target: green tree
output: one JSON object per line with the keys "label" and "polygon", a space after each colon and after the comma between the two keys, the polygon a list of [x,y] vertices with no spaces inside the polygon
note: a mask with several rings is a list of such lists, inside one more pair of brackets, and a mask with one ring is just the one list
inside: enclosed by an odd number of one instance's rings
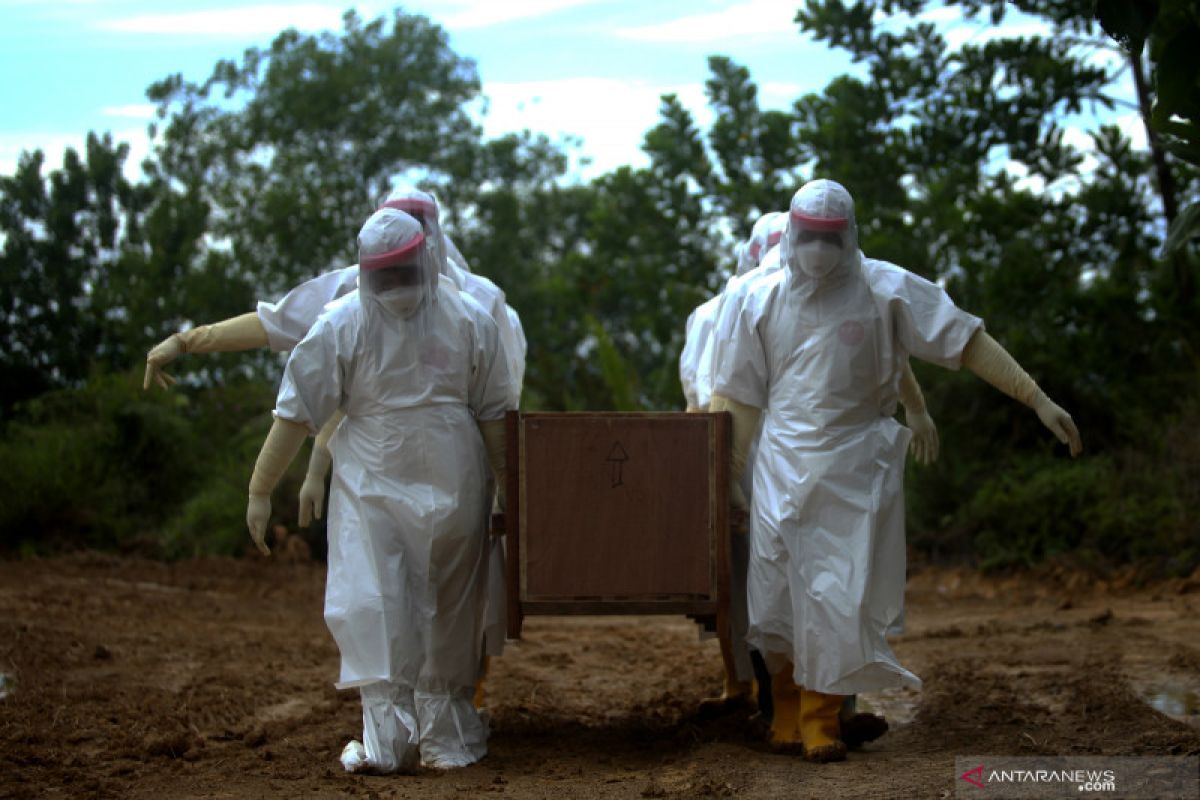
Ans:
{"label": "green tree", "polygon": [[14,404],[53,388],[77,386],[94,370],[125,363],[129,309],[104,301],[112,274],[143,238],[143,217],[147,199],[145,188],[130,183],[122,173],[129,146],[114,143],[109,135],[88,134],[83,155],[72,148],[65,150],[61,167],[44,176],[45,157],[41,151],[22,154],[14,175],[0,177],[0,319],[0,366],[6,376],[0,391],[0,415],[9,412]]}
{"label": "green tree", "polygon": [[[478,143],[479,133],[463,106],[477,95],[479,84],[473,64],[450,50],[445,32],[426,18],[397,12],[365,23],[353,11],[345,14],[342,34],[303,35],[293,29],[282,32],[267,49],[249,48],[239,62],[221,60],[204,83],[192,83],[177,74],[152,86],[148,92],[163,120],[147,170],[162,204],[161,220],[180,219],[188,229],[193,218],[184,209],[206,211],[202,243],[185,233],[174,234],[185,247],[227,254],[227,259],[203,262],[218,277],[241,278],[261,294],[270,295],[322,271],[355,263],[355,233],[395,178],[425,179],[442,174],[455,163],[460,152]],[[166,329],[180,320],[163,318]],[[197,304],[194,315],[210,310]]]}
{"label": "green tree", "polygon": [[[1110,501],[1122,479],[1118,465],[1128,453],[1154,450],[1162,422],[1195,387],[1190,330],[1177,312],[1178,278],[1156,257],[1166,225],[1155,153],[1136,152],[1117,129],[1105,126],[1091,132],[1092,148],[1080,150],[1065,137],[1065,120],[1092,104],[1108,108],[1119,73],[1096,66],[1090,54],[1106,45],[1088,3],[992,3],[956,2],[969,19],[988,12],[993,24],[1015,9],[1038,16],[1052,28],[1049,36],[993,39],[952,49],[934,26],[914,21],[904,27],[897,12],[917,15],[932,5],[924,2],[809,2],[796,16],[801,29],[850,52],[868,68],[866,80],[845,76],[796,104],[806,159],[818,174],[844,179],[861,203],[863,249],[944,282],[960,305],[984,317],[989,329],[1076,418],[1091,452],[1107,460],[1103,469],[1046,460],[1040,454],[1050,447],[1035,418],[1014,410],[1010,401],[971,377],[918,368],[942,427],[945,457],[936,469],[914,472],[909,491],[917,525],[926,542],[985,543],[997,564],[1010,557],[1032,558],[1080,546],[1097,530],[1108,544],[1129,537],[1138,510],[1110,505],[1104,513],[1084,519],[1077,510]],[[1051,508],[1033,547],[1003,549],[1026,534],[1004,504],[1042,501],[999,488],[1005,474],[1025,475],[1024,485],[1076,494]],[[1174,481],[1160,481],[1164,498],[1175,489]],[[1097,492],[1096,475],[1109,482]]]}
{"label": "green tree", "polygon": [[[1197,170],[1200,166],[1200,55],[1195,46],[1200,37],[1200,6],[1189,0],[1166,0],[1162,2],[1130,2],[1126,0],[1097,0],[1096,12],[1106,31],[1118,41],[1127,52],[1136,86],[1140,112],[1144,120],[1155,161],[1155,172],[1165,214],[1170,226],[1164,250],[1173,270],[1172,276],[1183,318],[1192,318],[1195,312],[1196,256],[1194,241],[1200,234],[1200,204],[1197,200]],[[1168,161],[1172,156],[1188,166],[1182,209],[1177,194],[1179,184]],[[1152,65],[1153,82],[1146,77],[1146,60]]]}

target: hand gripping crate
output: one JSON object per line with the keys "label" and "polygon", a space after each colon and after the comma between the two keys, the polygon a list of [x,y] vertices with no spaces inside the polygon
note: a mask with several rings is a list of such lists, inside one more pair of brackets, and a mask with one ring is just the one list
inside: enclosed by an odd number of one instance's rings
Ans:
{"label": "hand gripping crate", "polygon": [[726,637],[729,590],[729,414],[666,413],[508,413],[507,510],[503,524],[507,531],[508,636],[519,639],[524,615],[615,614],[684,614],[695,618]]}

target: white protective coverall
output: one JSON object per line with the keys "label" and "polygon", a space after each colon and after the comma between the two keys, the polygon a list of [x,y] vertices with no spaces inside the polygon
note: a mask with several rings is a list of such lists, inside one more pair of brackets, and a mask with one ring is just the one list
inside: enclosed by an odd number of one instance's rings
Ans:
{"label": "white protective coverall", "polygon": [[441,232],[437,199],[431,194],[414,188],[402,187],[391,191],[381,206],[395,208],[417,216],[425,223],[427,232],[431,230],[442,245],[444,275],[452,278],[459,289],[473,297],[492,317],[498,328],[503,353],[509,364],[509,374],[515,377],[513,407],[518,406],[525,367],[524,358],[525,350],[512,326],[504,291],[489,279],[473,272],[456,246]]}
{"label": "white protective coverall", "polygon": [[[807,183],[794,197],[780,255],[783,267],[735,284],[726,295],[715,332],[714,393],[764,410],[752,480],[748,642],[765,655],[772,668],[791,660],[796,684],[820,693],[847,695],[902,685],[920,686],[919,678],[899,663],[884,636],[903,612],[905,573],[903,472],[910,431],[894,419],[902,370],[909,355],[956,369],[969,338],[982,327],[982,320],[957,308],[942,288],[898,266],[864,257],[858,249],[852,199],[841,185],[824,180]],[[798,242],[799,220],[841,219],[842,247],[832,259],[827,242]]]}
{"label": "white protective coverall", "polygon": [[[712,389],[712,333],[718,314],[723,291],[693,310],[686,321],[684,346],[680,356],[680,378],[688,408],[692,410],[707,410],[711,401]],[[753,226],[750,238],[738,247],[736,272],[729,282],[758,267],[766,253],[778,244],[787,216],[784,212],[768,212],[760,217]]]}
{"label": "white protective coverall", "polygon": [[[451,278],[462,292],[476,300],[495,322],[499,334],[500,352],[507,362],[511,391],[507,406],[515,410],[519,405],[525,369],[525,343],[523,329],[518,337],[511,322],[517,313],[506,304],[504,291],[486,277],[473,273],[459,250],[440,229],[440,209],[436,199],[431,193],[408,187],[400,187],[390,192],[380,207],[398,209],[414,215],[423,222],[427,234],[442,244],[439,254],[439,263],[442,274]],[[488,580],[484,652],[489,657],[503,654],[507,623],[506,545],[503,538],[495,537],[489,543]]]}
{"label": "white protective coverall", "polygon": [[[440,275],[483,307],[496,324],[500,336],[501,350],[508,364],[510,379],[509,407],[516,409],[519,404],[525,366],[526,341],[515,312],[505,303],[503,291],[487,278],[471,272],[458,249],[440,228],[438,203],[432,194],[410,187],[401,187],[392,191],[380,206],[398,209],[419,219],[428,238],[442,244],[433,251]],[[359,265],[352,266],[319,275],[292,289],[277,303],[259,302],[257,312],[274,350],[289,350],[304,336],[327,304],[358,287]],[[502,538],[494,538],[489,545],[488,603],[485,651],[488,656],[501,655],[504,648],[506,625],[505,545]],[[325,469],[322,465],[317,481],[323,481]],[[313,459],[321,457],[314,451]]]}
{"label": "white protective coverall", "polygon": [[437,278],[432,256],[424,249],[427,279],[413,313],[410,299],[397,308],[374,282],[412,242],[423,238],[418,223],[403,212],[382,208],[369,219],[360,235],[361,288],[332,303],[290,355],[278,397],[276,415],[317,430],[339,407],[346,415],[330,442],[334,465],[329,508],[329,557],[324,616],[341,654],[340,688],[362,687],[366,761],[381,771],[411,768],[418,752],[424,764],[440,767],[464,766],[485,755],[487,731],[471,701],[481,660],[488,553],[487,521],[491,503],[490,474],[477,421],[499,419],[512,404],[508,362],[500,357],[497,326],[477,304]]}
{"label": "white protective coverall", "polygon": [[[692,311],[686,322],[685,341],[680,357],[680,378],[689,411],[707,411],[712,397],[712,337],[722,297],[720,292]],[[746,578],[747,574],[748,544],[745,537],[737,536],[731,541],[730,635],[734,645],[731,654],[735,674],[725,676],[747,686],[754,677],[753,666],[748,648],[742,646],[747,632]],[[778,242],[787,215],[781,212],[769,212],[760,217],[753,226],[750,239],[739,246],[735,278],[743,275],[758,266],[760,257]],[[748,485],[742,489],[748,493]]]}

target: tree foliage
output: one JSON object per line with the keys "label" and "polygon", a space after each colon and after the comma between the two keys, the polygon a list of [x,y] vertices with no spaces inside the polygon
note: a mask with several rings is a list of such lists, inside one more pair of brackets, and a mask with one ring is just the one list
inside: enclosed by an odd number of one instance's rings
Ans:
{"label": "tree foliage", "polygon": [[[994,26],[1016,11],[1045,22],[1047,35],[976,37],[957,47],[923,16],[935,4],[918,0],[808,1],[794,17],[800,33],[846,51],[863,67],[780,110],[763,109],[750,71],[725,56],[710,56],[706,95],[715,122],[703,130],[677,96],[663,96],[659,121],[644,135],[647,168],[624,167],[587,182],[566,180],[574,143],[522,132],[485,140],[468,111],[480,90],[473,63],[450,50],[444,31],[424,18],[399,12],[367,22],[348,12],[341,32],[309,36],[290,30],[195,82],[173,74],[148,89],[160,113],[142,181],[123,177],[128,148],[98,135],[48,174],[43,153],[25,154],[14,175],[1,177],[0,357],[9,377],[0,408],[137,364],[148,346],[182,325],[235,316],[315,273],[354,261],[354,233],[393,180],[417,181],[439,194],[444,224],[474,268],[504,288],[530,340],[524,405],[533,409],[680,409],[677,361],[687,314],[721,287],[734,265],[733,246],[763,212],[783,209],[803,180],[829,176],[845,184],[857,199],[862,249],[943,283],[1075,417],[1093,460],[1068,464],[1033,415],[970,375],[916,365],[944,444],[941,464],[909,475],[913,541],[932,553],[973,553],[991,565],[1026,561],[1085,547],[1119,560],[1175,551],[1186,565],[1200,559],[1184,516],[1191,483],[1200,483],[1200,444],[1194,441],[1196,374],[1195,228],[1198,163],[1194,3],[1100,1],[1100,20],[1130,54],[1126,71],[1104,66],[1092,56],[1110,46],[1088,1],[957,0],[963,19]],[[1152,138],[1144,151],[1112,124],[1071,132],[1091,110],[1107,111],[1121,80],[1134,80]],[[227,475],[199,489],[168,527],[183,550],[217,518],[239,483]],[[205,396],[250,377],[274,379],[277,361],[193,358],[184,367]],[[228,451],[241,453],[254,424],[246,412],[227,432]],[[210,458],[214,440],[192,443],[180,457]],[[96,438],[99,458],[115,453],[108,433]],[[39,441],[26,411],[20,441]]]}

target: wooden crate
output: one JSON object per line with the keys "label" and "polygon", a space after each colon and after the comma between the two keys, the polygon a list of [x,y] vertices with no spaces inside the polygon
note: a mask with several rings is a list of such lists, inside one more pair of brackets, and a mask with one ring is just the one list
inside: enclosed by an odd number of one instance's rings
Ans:
{"label": "wooden crate", "polygon": [[728,606],[729,534],[729,416],[725,414],[641,413],[510,413],[508,419],[508,511],[506,519],[508,558],[508,636],[519,638],[524,614],[684,614],[705,619],[721,631]]}

